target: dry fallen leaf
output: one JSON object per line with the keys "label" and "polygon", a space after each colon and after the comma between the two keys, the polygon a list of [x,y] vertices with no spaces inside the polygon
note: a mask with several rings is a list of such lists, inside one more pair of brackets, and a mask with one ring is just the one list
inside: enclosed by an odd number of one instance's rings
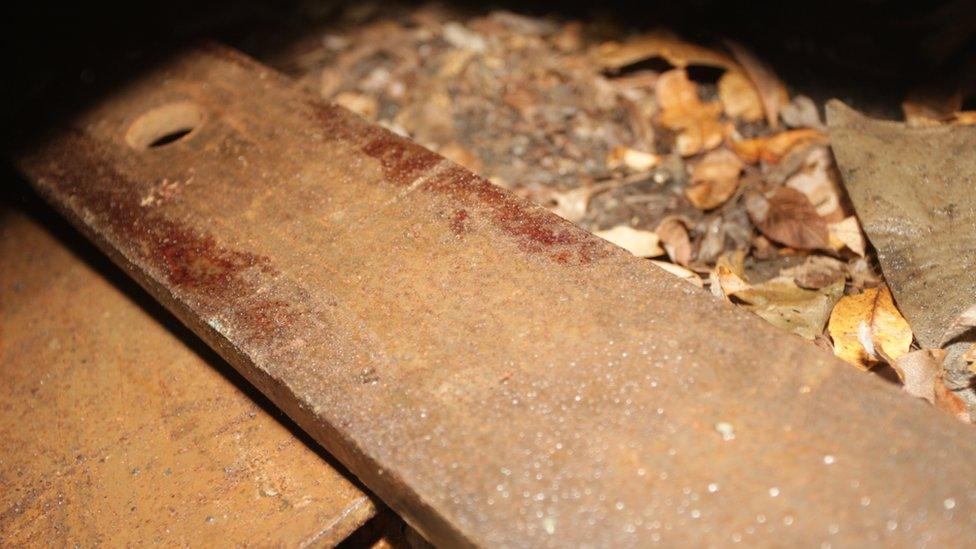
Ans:
{"label": "dry fallen leaf", "polygon": [[741,66],[752,82],[760,95],[767,122],[772,129],[777,129],[779,125],[779,110],[789,102],[789,96],[785,86],[769,65],[760,60],[747,48],[741,44],[728,40],[727,45],[735,58]]}
{"label": "dry fallen leaf", "polygon": [[700,288],[703,288],[703,282],[700,276],[694,272],[683,267],[668,262],[656,260],[650,260],[653,264],[678,277]]}
{"label": "dry fallen leaf", "polygon": [[675,67],[682,68],[691,65],[709,66],[721,68],[732,68],[737,67],[736,63],[731,57],[720,51],[707,48],[685,41],[669,31],[655,30],[650,33],[634,38],[623,43],[609,42],[600,45],[596,51],[596,57],[599,64],[606,69],[619,69],[635,63],[656,57],[660,57]]}
{"label": "dry fallen leaf", "polygon": [[841,298],[831,314],[828,326],[828,332],[833,341],[835,355],[862,369],[869,369],[882,360],[892,363],[908,353],[913,339],[912,331],[907,322],[895,306],[889,289],[885,286],[866,290],[862,293]]}
{"label": "dry fallen leaf", "polygon": [[929,84],[914,88],[908,94],[902,105],[906,121],[910,126],[924,126],[937,125],[952,118],[953,114],[962,108],[964,98],[961,88],[939,84],[933,85]]}
{"label": "dry fallen leaf", "polygon": [[924,349],[908,353],[898,359],[891,365],[898,375],[903,384],[903,389],[913,396],[927,400],[931,403],[935,403],[935,386],[946,351],[939,349]]}
{"label": "dry fallen leaf", "polygon": [[655,231],[659,237],[664,248],[671,260],[678,265],[687,266],[692,261],[692,246],[686,222],[677,216],[668,216],[661,221]]}
{"label": "dry fallen leaf", "polygon": [[835,282],[839,279],[846,279],[847,271],[847,264],[831,257],[817,255],[813,255],[806,258],[805,262],[797,266],[781,270],[780,277],[790,277],[802,288],[816,290],[827,286]]}
{"label": "dry fallen leaf", "polygon": [[745,280],[744,267],[745,251],[737,250],[733,252],[723,254],[717,259],[715,267],[709,275],[711,292],[717,297],[728,300],[728,296],[751,288],[750,284]]}
{"label": "dry fallen leaf", "polygon": [[976,125],[976,111],[962,111],[956,112],[953,116],[952,123],[958,125]]}
{"label": "dry fallen leaf", "polygon": [[642,257],[646,258],[659,256],[664,254],[664,250],[659,245],[659,239],[656,233],[649,231],[644,231],[635,229],[626,225],[619,225],[608,230],[596,231],[593,234],[627,250],[637,257]]}
{"label": "dry fallen leaf", "polygon": [[813,143],[828,144],[828,137],[819,130],[808,128],[785,131],[771,136],[748,139],[731,139],[729,144],[731,149],[747,163],[753,164],[761,160],[770,164],[776,164],[797,147],[801,145]]}
{"label": "dry fallen leaf", "polygon": [[748,77],[739,71],[729,70],[718,81],[718,94],[727,117],[740,119],[749,122],[754,122],[763,118],[764,112],[762,101],[756,89]]}
{"label": "dry fallen leaf", "polygon": [[661,110],[659,117],[660,123],[665,127],[678,132],[675,144],[676,151],[684,157],[713,149],[722,143],[725,133],[725,126],[718,120],[723,108],[719,102],[703,103],[699,98],[696,84],[688,79],[686,71],[677,69],[666,72],[660,76],[655,85],[655,90]]}
{"label": "dry fallen leaf", "polygon": [[743,306],[772,324],[804,338],[812,340],[823,333],[823,329],[834,305],[844,292],[844,279],[840,278],[818,291],[799,288],[791,277],[778,277],[763,283],[751,286],[728,294]]}
{"label": "dry fallen leaf", "polygon": [[834,223],[828,224],[829,239],[831,247],[835,250],[839,250],[846,246],[850,250],[860,257],[864,257],[865,251],[866,241],[857,219],[855,216],[849,216],[841,221]]}
{"label": "dry fallen leaf", "polygon": [[[554,213],[573,223],[577,223],[585,217],[591,198],[595,195],[613,188],[620,186],[623,182],[615,181],[610,181],[590,186],[584,186],[566,191],[560,191],[548,186],[537,188],[528,188],[521,190],[519,194],[547,208]],[[507,186],[503,184],[499,186]]]}
{"label": "dry fallen leaf", "polygon": [[944,380],[944,370],[941,370],[935,381],[935,403],[936,407],[956,417],[957,419],[966,423],[972,423],[972,418],[968,411],[968,408],[962,398],[955,393],[946,386]]}
{"label": "dry fallen leaf", "polygon": [[817,212],[806,196],[794,189],[786,187],[780,187],[766,195],[752,193],[746,196],[746,209],[750,219],[763,234],[772,240],[793,248],[807,250],[829,248],[828,231],[826,222]]}
{"label": "dry fallen leaf", "polygon": [[369,120],[375,120],[378,110],[378,103],[376,99],[366,95],[349,92],[341,92],[334,99],[335,103]]}
{"label": "dry fallen leaf", "polygon": [[708,153],[693,169],[691,176],[691,185],[685,189],[685,194],[689,201],[697,208],[703,210],[708,210],[719,206],[726,202],[735,192],[739,184],[739,177],[743,164],[736,154],[726,149],[718,149]]}
{"label": "dry fallen leaf", "polygon": [[832,161],[826,147],[809,147],[802,167],[786,181],[785,185],[803,193],[815,207],[818,214],[825,219],[838,221],[844,216],[840,208],[840,200],[839,189],[832,176]]}
{"label": "dry fallen leaf", "polygon": [[634,172],[646,172],[658,165],[661,161],[660,156],[650,153],[622,146],[616,146],[608,154],[606,160],[606,164],[609,169],[613,169],[624,167]]}
{"label": "dry fallen leaf", "polygon": [[786,105],[781,108],[780,113],[781,118],[788,127],[793,128],[811,128],[825,132],[826,128],[820,116],[819,110],[815,102],[810,98],[804,95],[797,95]]}

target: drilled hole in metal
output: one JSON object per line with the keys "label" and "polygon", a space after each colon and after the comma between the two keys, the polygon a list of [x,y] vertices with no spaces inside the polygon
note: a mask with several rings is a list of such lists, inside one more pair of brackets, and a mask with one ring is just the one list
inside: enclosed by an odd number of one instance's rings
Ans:
{"label": "drilled hole in metal", "polygon": [[139,150],[155,149],[167,146],[187,139],[202,126],[205,118],[203,109],[199,105],[189,102],[176,102],[154,108],[139,116],[130,126],[126,133],[125,140],[133,148]]}

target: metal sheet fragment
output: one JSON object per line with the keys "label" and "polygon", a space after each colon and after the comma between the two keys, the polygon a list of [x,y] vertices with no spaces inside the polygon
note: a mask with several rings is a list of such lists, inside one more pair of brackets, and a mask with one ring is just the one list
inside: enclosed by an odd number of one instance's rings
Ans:
{"label": "metal sheet fragment", "polygon": [[[955,543],[976,538],[976,482],[968,470],[976,444],[968,430],[876,379],[861,375],[814,346],[783,333],[406,140],[306,95],[285,78],[230,50],[212,47],[187,53],[89,108],[37,147],[16,154],[18,165],[68,217],[406,519],[435,543],[502,546],[716,544],[742,541],[757,544]],[[123,137],[140,116],[164,104],[190,101],[202,108],[206,118],[184,138],[166,146],[136,150]]]}
{"label": "metal sheet fragment", "polygon": [[85,242],[70,248],[22,212],[0,207],[0,423],[0,546],[245,545],[333,547],[376,513],[374,501],[275,418],[277,410],[264,408],[251,398],[260,397],[228,366],[175,321],[147,297],[103,259]]}

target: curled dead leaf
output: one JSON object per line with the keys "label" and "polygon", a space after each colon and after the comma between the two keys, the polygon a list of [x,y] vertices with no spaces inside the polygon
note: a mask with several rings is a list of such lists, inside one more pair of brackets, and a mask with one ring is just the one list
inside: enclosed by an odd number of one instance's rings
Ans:
{"label": "curled dead leaf", "polygon": [[965,403],[962,398],[946,386],[944,379],[944,370],[941,370],[935,381],[935,403],[936,407],[952,415],[965,423],[972,423],[972,418]]}
{"label": "curled dead leaf", "polygon": [[807,197],[797,190],[786,187],[780,187],[767,194],[751,193],[746,196],[746,209],[750,219],[763,234],[772,240],[793,248],[806,250],[827,249],[829,245],[827,223],[817,212]]}
{"label": "curled dead leaf", "polygon": [[749,122],[754,122],[763,118],[764,114],[763,104],[758,92],[752,82],[742,72],[729,70],[718,81],[718,94],[727,116]]}
{"label": "curled dead leaf", "polygon": [[627,250],[637,257],[642,257],[646,258],[659,256],[664,254],[664,250],[659,245],[659,238],[654,232],[648,231],[638,230],[626,225],[619,225],[607,230],[595,231],[593,234]]}
{"label": "curled dead leaf", "polygon": [[940,349],[924,349],[908,353],[896,360],[891,365],[898,375],[903,384],[903,389],[912,396],[925,399],[931,403],[935,403],[935,386],[946,352]]}
{"label": "curled dead leaf", "polygon": [[856,216],[849,216],[841,221],[834,223],[830,223],[828,226],[829,239],[831,248],[838,251],[846,247],[860,257],[864,257],[866,249],[866,241]]}
{"label": "curled dead leaf", "polygon": [[796,95],[789,103],[780,109],[780,117],[789,128],[812,128],[824,132],[826,128],[820,116],[819,110],[815,102],[810,98],[804,95]]}
{"label": "curled dead leaf", "polygon": [[606,69],[619,69],[635,63],[656,57],[660,57],[675,67],[682,68],[691,65],[709,66],[721,68],[732,68],[737,66],[735,61],[723,52],[685,41],[673,33],[665,30],[656,30],[647,34],[639,36],[622,43],[616,42],[608,42],[600,45],[596,51],[597,62]]}
{"label": "curled dead leaf", "polygon": [[753,83],[760,96],[767,122],[771,128],[777,129],[779,125],[779,110],[789,102],[789,95],[784,84],[777,76],[771,67],[756,57],[748,48],[741,44],[733,41],[725,42],[733,56]]}
{"label": "curled dead leaf", "polygon": [[833,165],[828,151],[826,147],[817,146],[808,148],[806,157],[800,169],[785,182],[786,186],[802,192],[814,206],[818,214],[826,219],[837,221],[843,217],[843,213],[840,209],[840,197],[839,188],[833,178]]}
{"label": "curled dead leaf", "polygon": [[737,190],[739,183],[739,178],[742,168],[742,162],[734,153],[726,149],[718,149],[708,153],[692,170],[691,179],[692,184],[685,189],[685,194],[689,201],[697,208],[703,210],[708,210],[719,206],[726,202]]}
{"label": "curled dead leaf", "polygon": [[828,144],[828,138],[823,132],[810,128],[804,128],[781,132],[775,135],[748,139],[730,139],[729,147],[740,156],[744,162],[754,164],[761,160],[770,164],[776,164],[797,147],[803,145],[813,143]]}
{"label": "curled dead leaf", "polygon": [[703,282],[700,276],[694,272],[683,267],[668,262],[656,260],[650,260],[653,264],[697,287],[702,288],[703,286]]}
{"label": "curled dead leaf", "polygon": [[661,159],[658,155],[622,146],[616,146],[608,154],[606,160],[606,164],[609,169],[615,169],[624,167],[634,172],[645,172],[650,170],[660,164]]}
{"label": "curled dead leaf", "polygon": [[659,116],[660,123],[665,127],[678,132],[675,144],[676,151],[684,157],[713,149],[723,142],[725,134],[725,125],[718,120],[723,107],[719,102],[703,103],[699,98],[696,84],[688,79],[686,71],[682,69],[676,69],[664,73],[657,80],[655,90],[661,110]]}
{"label": "curled dead leaf", "polygon": [[846,279],[847,271],[847,264],[831,257],[818,255],[808,256],[803,264],[788,268],[780,271],[780,276],[792,278],[800,288],[816,290],[827,286],[841,279]]}
{"label": "curled dead leaf", "polygon": [[895,306],[890,291],[885,285],[879,288],[866,289],[863,293],[842,297],[834,308],[828,324],[828,332],[833,341],[835,354],[844,360],[864,370],[869,369],[881,361],[892,363],[908,353],[913,339],[913,334],[910,326]]}
{"label": "curled dead leaf", "polygon": [[692,261],[692,247],[688,229],[686,222],[677,216],[668,216],[661,221],[655,231],[659,237],[664,248],[671,260],[678,265],[687,266]]}
{"label": "curled dead leaf", "polygon": [[735,292],[730,295],[743,306],[773,325],[810,340],[820,336],[835,304],[842,295],[844,288],[844,279],[841,278],[818,290],[811,290],[800,288],[791,277],[779,277]]}

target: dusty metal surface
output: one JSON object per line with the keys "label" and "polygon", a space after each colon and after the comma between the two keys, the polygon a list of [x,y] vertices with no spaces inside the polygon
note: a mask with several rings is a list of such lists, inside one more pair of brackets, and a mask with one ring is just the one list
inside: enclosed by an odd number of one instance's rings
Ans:
{"label": "dusty metal surface", "polygon": [[[976,540],[976,483],[969,471],[976,444],[969,429],[807,343],[742,312],[411,143],[298,91],[290,81],[232,51],[214,47],[188,53],[99,103],[16,161],[40,190],[100,246],[392,506],[434,542],[496,545],[753,544],[961,543]],[[143,150],[146,136],[188,123],[196,129],[176,143]],[[185,105],[177,125],[154,118],[166,104]],[[147,120],[160,124],[157,132],[143,132]]]}
{"label": "dusty metal surface", "polygon": [[[928,349],[943,346],[943,336],[961,313],[976,303],[976,136],[976,127],[945,126],[910,128],[906,124],[869,119],[837,101],[827,108],[833,147],[846,187],[866,233],[875,247],[886,279],[901,310],[910,322],[920,343]],[[953,358],[971,345],[976,334],[970,333],[957,340],[946,363],[952,368],[958,385],[969,386],[971,374],[965,364]]]}
{"label": "dusty metal surface", "polygon": [[148,298],[149,308],[137,300],[144,294],[87,244],[70,249],[24,213],[0,208],[0,402],[0,546],[244,545],[330,546],[339,542],[375,513],[374,504],[362,491],[248,396],[246,383],[227,365],[175,322],[176,332],[165,325],[172,318]]}

